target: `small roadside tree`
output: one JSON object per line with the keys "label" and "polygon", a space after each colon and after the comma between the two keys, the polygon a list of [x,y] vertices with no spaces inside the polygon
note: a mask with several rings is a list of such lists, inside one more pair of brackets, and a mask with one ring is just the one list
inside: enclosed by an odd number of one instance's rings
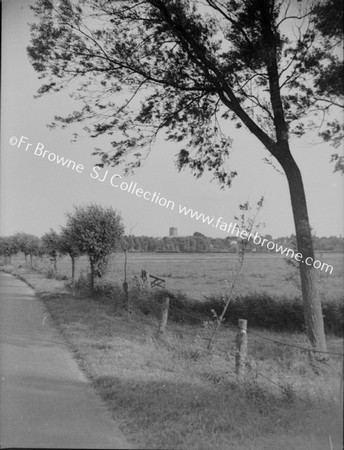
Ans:
{"label": "small roadside tree", "polygon": [[11,257],[16,254],[17,254],[19,250],[17,242],[14,236],[9,236],[7,237],[1,237],[0,240],[0,251],[2,256],[3,254],[4,258],[4,264],[7,265],[8,263],[11,264]]}
{"label": "small roadside tree", "polygon": [[210,349],[214,338],[220,325],[223,323],[226,312],[231,302],[233,293],[243,266],[246,252],[249,242],[248,236],[252,233],[257,232],[262,225],[261,223],[256,223],[256,220],[263,205],[264,198],[263,195],[257,203],[255,211],[253,211],[248,201],[238,206],[241,212],[240,217],[234,217],[235,220],[239,222],[241,231],[239,240],[238,255],[238,261],[233,271],[229,291],[220,316],[212,309],[213,318],[215,319],[215,325],[208,342],[208,349]]}
{"label": "small roadside tree", "polygon": [[30,236],[26,233],[20,232],[14,235],[18,248],[18,250],[24,254],[25,259],[25,263],[29,262],[28,261],[27,258],[29,254],[27,243],[28,241],[28,236]]}
{"label": "small roadside tree", "polygon": [[59,253],[60,242],[60,238],[56,231],[52,229],[50,229],[50,231],[42,236],[42,240],[44,248],[44,252],[49,255],[50,258],[53,263],[55,274],[57,270],[57,257]]}
{"label": "small roadside tree", "polygon": [[24,254],[25,258],[25,262],[27,263],[27,257],[30,256],[30,261],[31,267],[33,262],[33,256],[38,255],[40,250],[41,244],[40,238],[34,235],[23,232],[19,232],[14,235],[14,240],[15,238],[18,248],[18,250]]}
{"label": "small roadside tree", "polygon": [[80,252],[74,240],[70,229],[68,228],[62,228],[61,235],[60,233],[59,249],[60,253],[64,254],[68,254],[70,256],[72,264],[72,280],[74,283],[75,275],[75,262],[77,257],[80,256]]}
{"label": "small roadside tree", "polygon": [[114,251],[124,231],[121,216],[111,207],[105,207],[95,204],[87,204],[89,205],[75,207],[74,213],[67,213],[67,228],[69,238],[76,246],[81,253],[87,255],[89,259],[91,275],[90,283],[92,292],[94,289],[94,281],[96,276],[102,276],[110,253]]}
{"label": "small roadside tree", "polygon": [[37,253],[37,255],[40,259],[41,264],[43,262],[43,258],[45,251],[44,244],[42,240],[40,239],[39,238],[39,243]]}
{"label": "small roadside tree", "polygon": [[32,235],[30,235],[30,239],[28,241],[28,250],[30,258],[30,262],[31,268],[33,265],[33,256],[35,256],[39,255],[41,247],[41,241],[39,237]]}

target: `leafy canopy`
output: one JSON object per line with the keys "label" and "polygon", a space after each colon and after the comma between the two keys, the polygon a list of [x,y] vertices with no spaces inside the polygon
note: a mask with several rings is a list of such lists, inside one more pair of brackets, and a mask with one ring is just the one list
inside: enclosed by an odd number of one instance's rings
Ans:
{"label": "leafy canopy", "polygon": [[41,241],[37,236],[23,232],[19,232],[14,235],[14,240],[15,240],[17,244],[18,250],[24,253],[24,255],[35,255],[39,254],[42,242]]}
{"label": "leafy canopy", "polygon": [[119,214],[110,207],[104,207],[100,205],[92,204],[75,207],[74,212],[67,214],[67,224],[66,228],[68,234],[68,238],[74,242],[74,246],[78,249],[80,253],[87,255],[92,264],[97,264],[101,262],[113,251],[114,251],[119,240],[124,231],[122,220]]}
{"label": "leafy canopy", "polygon": [[7,236],[5,237],[0,237],[0,254],[6,257],[10,257],[18,253],[19,249],[17,241],[14,236]]}
{"label": "leafy canopy", "polygon": [[75,258],[79,256],[80,255],[80,251],[75,243],[71,229],[63,227],[60,234],[59,247],[59,249],[60,253],[64,254],[68,254],[71,258]]}
{"label": "leafy canopy", "polygon": [[[316,93],[329,99],[336,97],[340,99],[341,103],[337,103],[337,106],[343,108],[344,86],[343,67],[343,63],[342,59],[328,51],[333,46],[335,41],[337,46],[341,45],[341,54],[342,54],[344,36],[343,29],[344,5],[342,0],[327,0],[329,1],[319,3],[314,9],[314,18],[316,29],[323,35],[325,44],[323,49],[318,47],[311,52],[308,57],[314,68]],[[334,147],[340,147],[343,141],[344,135],[344,122],[342,114],[339,120],[337,119],[327,122],[327,128],[323,131],[320,134],[324,140],[332,143]],[[335,170],[344,173],[344,156],[336,154],[332,154],[332,161],[335,161]],[[320,63],[326,55],[326,51],[328,63],[325,67],[321,67]]]}
{"label": "leafy canopy", "polygon": [[57,233],[57,232],[52,229],[50,229],[50,231],[44,234],[41,239],[42,240],[44,252],[50,256],[52,258],[56,259],[58,255],[59,251],[60,241],[60,237]]}
{"label": "leafy canopy", "polygon": [[[317,1],[271,0],[129,0],[125,1],[95,0],[61,0],[55,8],[50,0],[37,0],[33,9],[38,21],[31,26],[32,39],[28,53],[34,68],[45,81],[37,95],[66,90],[83,106],[66,117],[56,117],[52,126],[86,122],[86,130],[95,138],[104,134],[113,136],[110,150],[95,149],[101,159],[100,166],[125,163],[127,171],[139,166],[160,131],[164,129],[167,139],[180,144],[177,162],[178,168],[190,167],[198,177],[207,169],[224,185],[230,185],[236,171],[227,169],[226,162],[232,142],[226,125],[226,118],[234,121],[239,128],[243,123],[281,163],[288,151],[284,144],[291,135],[302,136],[309,127],[315,127],[324,122],[322,114],[326,115],[341,106],[342,88],[337,86],[337,77],[324,77],[334,64],[342,75],[338,35],[329,33],[321,19],[321,10]],[[339,1],[330,0],[337,6]]]}

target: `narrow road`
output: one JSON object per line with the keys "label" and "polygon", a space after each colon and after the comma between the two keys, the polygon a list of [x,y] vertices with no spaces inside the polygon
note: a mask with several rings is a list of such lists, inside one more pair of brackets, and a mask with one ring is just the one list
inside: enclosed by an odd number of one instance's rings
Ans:
{"label": "narrow road", "polygon": [[0,444],[1,448],[13,447],[30,448],[101,448],[126,449],[133,448],[125,439],[78,367],[70,352],[66,347],[58,332],[51,323],[43,306],[28,286],[10,275],[0,272]]}

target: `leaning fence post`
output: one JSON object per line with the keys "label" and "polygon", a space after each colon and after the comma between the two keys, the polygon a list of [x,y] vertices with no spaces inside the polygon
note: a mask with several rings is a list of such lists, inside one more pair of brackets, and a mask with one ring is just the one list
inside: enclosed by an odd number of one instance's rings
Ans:
{"label": "leaning fence post", "polygon": [[169,297],[165,297],[162,301],[162,309],[161,320],[159,328],[159,332],[162,334],[164,333],[166,326],[168,318],[169,306]]}
{"label": "leaning fence post", "polygon": [[235,369],[235,373],[240,376],[244,375],[245,370],[245,366],[247,353],[247,331],[246,333],[247,325],[247,320],[243,319],[239,319],[238,323],[239,329],[236,338],[236,346]]}

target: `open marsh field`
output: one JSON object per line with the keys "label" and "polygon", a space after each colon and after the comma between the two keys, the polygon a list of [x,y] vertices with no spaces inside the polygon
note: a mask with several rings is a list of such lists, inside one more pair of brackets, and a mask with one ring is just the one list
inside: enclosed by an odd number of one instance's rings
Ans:
{"label": "open marsh field", "polygon": [[[164,253],[128,253],[127,270],[129,286],[133,284],[134,276],[140,276],[141,269],[146,269],[150,274],[166,279],[166,288],[172,291],[181,292],[190,298],[202,300],[206,296],[215,295],[224,295],[228,290],[234,275],[239,256],[232,253],[206,253],[202,254]],[[295,297],[301,294],[296,285],[298,277],[288,265],[285,258],[280,255],[272,254],[247,254],[235,290],[234,295],[243,295],[254,292],[261,293],[267,293],[273,296]],[[333,266],[332,274],[317,270],[319,277],[319,284],[324,300],[343,298],[344,284],[344,255],[340,253],[317,254],[316,258]],[[106,279],[117,282],[122,284],[124,276],[124,253],[116,253],[110,258]],[[71,263],[69,257],[62,257],[58,263],[58,272],[70,276],[71,272]],[[85,276],[89,269],[88,262],[85,257],[80,257],[76,264],[76,276],[83,272]]]}

